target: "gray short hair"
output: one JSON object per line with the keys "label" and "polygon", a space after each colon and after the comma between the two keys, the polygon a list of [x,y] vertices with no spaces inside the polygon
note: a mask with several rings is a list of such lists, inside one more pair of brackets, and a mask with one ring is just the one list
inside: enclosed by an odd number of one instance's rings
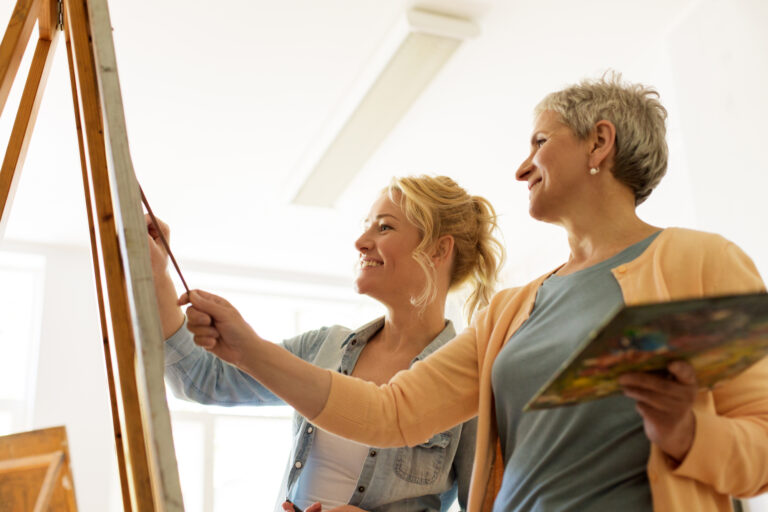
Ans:
{"label": "gray short hair", "polygon": [[585,80],[562,90],[548,94],[535,108],[536,116],[547,109],[559,114],[563,122],[572,129],[576,136],[583,139],[589,135],[598,121],[607,120],[613,123],[616,129],[616,151],[613,174],[617,179],[631,188],[635,195],[635,204],[639,205],[647,198],[666,173],[668,156],[668,149],[665,137],[667,112],[660,102],[658,92],[654,89],[641,84],[622,83],[621,73],[611,72],[596,80]]}

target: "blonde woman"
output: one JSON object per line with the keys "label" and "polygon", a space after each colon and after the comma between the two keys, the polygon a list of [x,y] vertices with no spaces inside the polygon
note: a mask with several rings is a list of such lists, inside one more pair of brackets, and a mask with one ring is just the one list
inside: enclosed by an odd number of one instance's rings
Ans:
{"label": "blonde woman", "polygon": [[[496,220],[492,206],[481,197],[470,196],[450,178],[421,176],[395,179],[372,205],[363,233],[354,244],[359,254],[359,270],[355,283],[358,292],[371,296],[386,307],[386,315],[354,330],[339,325],[312,331],[275,345],[276,349],[318,366],[379,385],[386,383],[394,374],[427,357],[456,335],[451,322],[445,319],[445,304],[448,292],[465,284],[472,289],[466,306],[469,313],[486,304],[492,293],[503,251],[493,234]],[[407,512],[447,510],[456,497],[464,510],[474,450],[476,422],[472,420],[434,434],[411,448],[380,449],[346,440],[322,430],[297,413],[294,428],[294,443],[280,496],[303,508],[326,509],[351,504],[342,510]],[[248,374],[222,361],[238,364],[226,349],[207,352],[194,344],[192,332],[182,326],[185,316],[176,304],[176,293],[168,275],[166,257],[160,246],[151,243],[156,283],[166,341],[166,378],[176,395],[202,403],[228,405],[256,405],[283,403]],[[200,323],[192,309],[188,326]],[[191,331],[200,336],[200,328]]]}
{"label": "blonde woman", "polygon": [[427,359],[379,386],[309,366],[261,341],[225,304],[193,291],[188,315],[200,345],[228,357],[321,427],[355,440],[381,446],[415,445],[437,432],[478,414],[477,447],[468,507],[470,511],[581,511],[731,511],[731,496],[746,497],[768,490],[768,359],[762,360],[737,377],[713,389],[699,389],[691,366],[680,361],[669,365],[671,380],[648,374],[625,374],[620,380],[625,394],[571,407],[522,413],[522,406],[601,320],[618,305],[760,291],[766,288],[752,261],[734,244],[717,235],[678,228],[659,228],[642,221],[635,212],[667,170],[666,113],[655,90],[639,84],[626,84],[617,76],[582,82],[550,94],[538,105],[528,153],[515,175],[529,190],[529,212],[533,218],[563,227],[571,252],[564,264],[524,286],[499,292],[468,329]]}

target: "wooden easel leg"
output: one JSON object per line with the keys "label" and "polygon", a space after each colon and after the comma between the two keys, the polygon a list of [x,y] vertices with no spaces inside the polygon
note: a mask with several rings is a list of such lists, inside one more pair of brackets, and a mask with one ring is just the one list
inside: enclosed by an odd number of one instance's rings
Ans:
{"label": "wooden easel leg", "polygon": [[0,238],[2,238],[10,209],[14,193],[17,186],[43,94],[52,62],[57,40],[55,32],[52,40],[40,39],[37,44],[27,80],[7,148],[0,171]]}
{"label": "wooden easel leg", "polygon": [[22,58],[30,38],[38,12],[40,0],[17,0],[16,4],[0,47],[0,115],[3,110]]}
{"label": "wooden easel leg", "polygon": [[124,512],[132,512],[131,497],[127,470],[125,450],[118,407],[118,396],[116,390],[109,336],[109,329],[107,321],[107,314],[102,290],[99,284],[101,274],[97,248],[97,241],[90,188],[88,178],[87,163],[80,116],[79,99],[75,74],[75,66],[72,51],[68,26],[65,22],[65,43],[68,59],[76,128],[82,173],[91,246],[91,256],[94,269],[101,330],[113,423],[113,427],[120,479]]}
{"label": "wooden easel leg", "polygon": [[65,22],[71,40],[76,86],[80,100],[76,106],[83,124],[84,142],[87,150],[83,158],[86,162],[87,180],[90,185],[90,198],[93,217],[98,228],[93,230],[98,242],[96,248],[99,277],[96,285],[101,287],[102,298],[109,313],[109,332],[112,344],[113,369],[117,369],[118,380],[116,390],[120,396],[118,403],[122,433],[122,441],[127,464],[130,495],[132,509],[151,512],[156,510],[153,492],[135,373],[136,349],[133,334],[125,275],[120,256],[107,167],[107,157],[95,60],[90,42],[90,32],[86,0],[65,0]]}
{"label": "wooden easel leg", "polygon": [[48,40],[52,40],[56,34],[62,30],[60,26],[60,12],[58,0],[40,0],[39,8],[38,21],[39,35],[40,39]]}

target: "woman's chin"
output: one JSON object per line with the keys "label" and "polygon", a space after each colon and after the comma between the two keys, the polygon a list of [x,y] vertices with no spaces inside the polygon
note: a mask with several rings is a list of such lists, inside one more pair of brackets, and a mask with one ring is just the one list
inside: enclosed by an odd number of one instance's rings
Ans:
{"label": "woman's chin", "polygon": [[543,220],[542,217],[543,214],[542,209],[538,204],[533,201],[529,202],[529,216],[535,220],[539,220],[539,221]]}
{"label": "woman's chin", "polygon": [[371,288],[370,284],[366,282],[367,280],[362,276],[358,276],[353,285],[354,290],[359,294],[364,295],[370,295]]}
{"label": "woman's chin", "polygon": [[365,295],[377,301],[381,302],[381,296],[380,289],[376,286],[374,286],[370,283],[366,282],[366,280],[361,280],[359,279],[355,281],[353,288],[356,292],[361,295]]}

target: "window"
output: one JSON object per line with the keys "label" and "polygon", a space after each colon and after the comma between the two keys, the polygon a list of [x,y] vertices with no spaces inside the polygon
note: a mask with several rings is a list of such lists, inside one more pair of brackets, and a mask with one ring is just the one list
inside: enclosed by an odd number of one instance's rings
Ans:
{"label": "window", "polygon": [[0,436],[28,429],[29,405],[34,392],[34,367],[37,361],[42,305],[45,258],[41,256],[21,253],[0,252],[0,288],[3,292],[0,296]]}

